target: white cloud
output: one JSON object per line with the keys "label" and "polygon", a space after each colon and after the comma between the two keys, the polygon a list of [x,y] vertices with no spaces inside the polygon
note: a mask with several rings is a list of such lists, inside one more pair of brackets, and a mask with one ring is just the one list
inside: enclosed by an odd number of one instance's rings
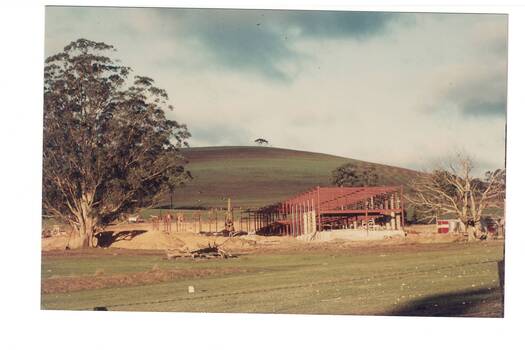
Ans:
{"label": "white cloud", "polygon": [[[365,38],[355,38],[351,35],[293,35],[290,30],[283,47],[292,54],[284,60],[277,57],[275,62],[267,62],[267,67],[277,67],[288,79],[281,80],[266,76],[264,70],[227,67],[214,52],[218,48],[198,36],[199,22],[208,20],[205,10],[188,16],[143,9],[96,10],[47,8],[46,55],[55,52],[72,40],[83,37],[107,42],[116,46],[124,64],[132,66],[136,73],[153,77],[161,87],[167,90],[175,107],[175,117],[186,123],[194,133],[193,146],[221,144],[251,144],[255,137],[265,137],[275,146],[321,152],[394,165],[420,168],[457,149],[463,149],[479,160],[483,167],[503,167],[505,115],[495,108],[482,116],[470,114],[464,107],[474,102],[500,102],[505,97],[506,67],[506,22],[505,16],[469,15],[410,15],[390,24],[387,31]],[[238,25],[240,30],[250,22],[245,20]],[[274,37],[266,37],[268,46]],[[272,60],[273,55],[267,55],[264,60]],[[482,84],[484,80],[495,84]],[[226,43],[229,37],[221,37]]]}

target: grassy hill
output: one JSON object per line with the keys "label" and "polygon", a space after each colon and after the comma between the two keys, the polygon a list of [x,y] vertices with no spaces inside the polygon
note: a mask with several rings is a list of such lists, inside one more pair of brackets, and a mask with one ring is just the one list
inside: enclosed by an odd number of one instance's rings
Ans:
{"label": "grassy hill", "polygon": [[[349,162],[361,167],[371,163],[324,154],[267,147],[236,147],[204,147],[183,149],[183,153],[189,161],[188,168],[191,172],[194,179],[184,187],[176,190],[173,201],[173,206],[178,208],[189,207],[224,207],[226,202],[224,198],[231,197],[235,207],[249,208],[262,206],[282,200],[299,192],[307,190],[318,185],[322,186],[329,185],[332,170],[341,165]],[[411,170],[389,166],[376,164],[381,183],[397,185],[406,183],[416,172]]]}

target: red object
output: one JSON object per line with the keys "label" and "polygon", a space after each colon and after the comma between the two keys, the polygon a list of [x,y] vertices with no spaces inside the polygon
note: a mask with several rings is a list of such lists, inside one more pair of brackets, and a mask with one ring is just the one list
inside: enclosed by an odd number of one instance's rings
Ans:
{"label": "red object", "polygon": [[494,222],[489,222],[486,226],[487,231],[490,233],[495,233],[497,230],[497,224]]}
{"label": "red object", "polygon": [[438,233],[440,233],[444,234],[449,232],[449,224],[448,220],[438,220],[437,223],[438,229]]}
{"label": "red object", "polygon": [[[287,230],[293,237],[304,233],[304,213],[314,210],[316,215],[316,229],[321,231],[323,226],[331,221],[340,221],[346,216],[352,216],[353,221],[360,220],[363,216],[365,221],[373,217],[379,217],[383,216],[392,218],[399,217],[401,227],[404,223],[402,186],[350,187],[322,187],[318,186],[305,192],[296,195],[283,201],[258,209],[257,213],[264,215],[271,213],[277,213],[288,221]],[[370,198],[377,197],[375,202]]]}

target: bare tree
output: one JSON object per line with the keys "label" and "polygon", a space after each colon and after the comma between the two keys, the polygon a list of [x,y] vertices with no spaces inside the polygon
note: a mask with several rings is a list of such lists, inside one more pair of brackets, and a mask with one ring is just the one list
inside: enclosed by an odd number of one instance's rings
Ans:
{"label": "bare tree", "polygon": [[172,108],[167,103],[167,93],[153,85],[153,79],[136,75],[131,82],[128,78],[131,69],[117,63],[103,53],[114,51],[112,45],[80,39],[66,46],[63,51],[46,59],[44,83],[43,202],[43,214],[54,217],[72,226],[85,247],[95,245],[94,235],[107,225],[125,214],[154,204],[171,189],[187,179],[189,175],[184,166],[186,162],[179,152],[179,148],[187,144],[186,140],[190,135],[185,126],[167,118],[164,110]]}
{"label": "bare tree", "polygon": [[[470,233],[469,238],[479,238],[481,231],[481,219],[488,208],[503,208],[505,199],[505,170],[501,169],[486,172],[483,180],[472,175],[474,166],[472,160],[468,157],[459,155],[446,166],[435,170],[429,173],[421,173],[410,183],[410,190],[407,199],[425,218],[429,220],[443,214],[451,214],[459,219],[461,231]],[[467,229],[472,227],[472,232]]]}

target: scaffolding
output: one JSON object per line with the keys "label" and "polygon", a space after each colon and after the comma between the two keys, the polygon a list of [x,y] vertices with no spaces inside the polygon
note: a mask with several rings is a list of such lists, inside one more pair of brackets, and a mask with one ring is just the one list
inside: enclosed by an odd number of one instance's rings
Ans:
{"label": "scaffolding", "polygon": [[295,237],[322,231],[339,229],[380,230],[400,230],[404,225],[403,187],[399,186],[357,187],[317,187],[275,204],[260,208],[249,212],[249,221],[253,217],[254,231],[259,234],[274,234],[287,235]]}

